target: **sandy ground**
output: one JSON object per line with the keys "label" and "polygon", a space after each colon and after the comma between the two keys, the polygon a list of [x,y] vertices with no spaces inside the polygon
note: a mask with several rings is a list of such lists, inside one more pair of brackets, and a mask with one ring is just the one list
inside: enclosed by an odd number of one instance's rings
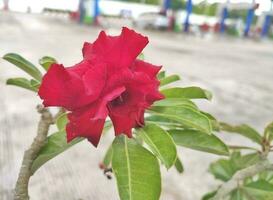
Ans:
{"label": "sandy ground", "polygon": [[[221,120],[233,123],[248,123],[260,130],[269,122],[273,120],[273,43],[266,41],[258,42],[238,39],[216,38],[197,38],[178,34],[151,32],[141,31],[150,37],[150,44],[144,51],[146,60],[158,64],[162,64],[168,72],[181,74],[182,78],[181,85],[195,85],[205,87],[213,92],[214,97],[211,102],[203,101],[197,102],[203,109],[210,112]],[[74,24],[63,18],[34,15],[0,13],[0,55],[10,52],[19,53],[35,63],[41,57],[45,55],[52,55],[67,67],[81,60],[81,48],[84,41],[91,41],[96,38],[100,29]],[[82,142],[43,166],[31,180],[30,185],[30,198],[36,200],[58,199],[75,200],[82,199],[107,200],[105,199],[117,200],[118,198],[115,181],[106,179],[98,168],[98,164],[102,157],[106,147],[114,137],[110,133],[96,149],[87,142]],[[36,126],[39,116],[35,111],[35,105],[41,102],[34,94],[18,88],[5,86],[5,80],[10,77],[24,76],[24,73],[0,58],[0,196],[1,200],[12,200],[12,192],[21,162],[23,152],[30,144],[35,134]],[[206,172],[210,162],[218,158],[218,156],[180,148],[179,153],[184,163],[185,173],[180,175],[173,169],[167,171],[162,167],[163,179],[163,185],[162,200],[197,200],[206,192],[216,187],[217,183],[211,175]],[[223,134],[221,136],[229,143],[237,144],[242,142],[248,143],[241,138]],[[117,25],[107,31],[114,34],[120,32]]]}

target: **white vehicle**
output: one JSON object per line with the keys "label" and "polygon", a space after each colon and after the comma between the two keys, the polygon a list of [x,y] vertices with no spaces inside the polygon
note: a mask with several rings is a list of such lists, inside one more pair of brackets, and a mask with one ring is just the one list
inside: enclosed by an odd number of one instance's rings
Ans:
{"label": "white vehicle", "polygon": [[169,26],[169,21],[168,17],[162,14],[154,12],[149,12],[151,13],[145,13],[141,14],[138,18],[133,21],[134,26],[139,27],[137,28],[150,29],[167,29]]}

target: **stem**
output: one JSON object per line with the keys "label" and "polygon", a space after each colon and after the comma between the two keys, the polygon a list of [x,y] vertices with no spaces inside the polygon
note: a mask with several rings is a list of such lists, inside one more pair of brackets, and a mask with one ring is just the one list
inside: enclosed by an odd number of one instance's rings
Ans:
{"label": "stem", "polygon": [[229,145],[227,146],[231,149],[236,149],[234,150],[239,149],[253,150],[259,152],[260,152],[260,150],[252,147],[241,146],[233,145]]}
{"label": "stem", "polygon": [[235,189],[236,189],[237,186],[239,181],[242,181],[247,178],[256,175],[261,172],[267,170],[273,170],[273,164],[269,163],[269,162],[267,159],[263,159],[257,163],[256,164],[249,167],[241,170],[235,173],[233,177],[227,182],[222,185],[217,192],[213,199],[214,200],[224,200],[227,195]]}
{"label": "stem", "polygon": [[48,109],[47,109],[40,105],[38,105],[37,108],[38,111],[41,115],[41,117],[38,125],[37,134],[32,143],[29,149],[25,151],[24,155],[18,178],[16,184],[15,189],[14,200],[27,200],[29,199],[28,190],[28,186],[30,178],[32,175],[30,170],[34,160],[37,158],[39,152],[45,143],[47,138],[48,132],[50,125],[54,123],[54,119]]}

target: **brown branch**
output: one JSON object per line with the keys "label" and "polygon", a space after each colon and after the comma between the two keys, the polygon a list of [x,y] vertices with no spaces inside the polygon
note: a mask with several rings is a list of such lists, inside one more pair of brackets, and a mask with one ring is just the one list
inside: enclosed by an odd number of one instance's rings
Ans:
{"label": "brown branch", "polygon": [[28,186],[31,175],[31,170],[30,170],[34,160],[37,158],[39,152],[45,143],[47,138],[48,132],[50,125],[54,123],[54,119],[52,115],[49,110],[38,104],[37,109],[38,111],[41,115],[41,117],[38,125],[37,134],[32,143],[29,149],[25,151],[23,159],[18,178],[16,184],[15,189],[14,200],[27,200],[29,199],[28,192]]}
{"label": "brown branch", "polygon": [[235,173],[233,177],[227,182],[222,185],[217,192],[213,199],[214,200],[224,200],[229,193],[236,189],[239,182],[242,181],[247,178],[250,177],[254,176],[261,172],[268,170],[273,170],[273,164],[269,163],[270,162],[266,159],[263,159],[257,163],[256,164],[249,167],[241,170]]}

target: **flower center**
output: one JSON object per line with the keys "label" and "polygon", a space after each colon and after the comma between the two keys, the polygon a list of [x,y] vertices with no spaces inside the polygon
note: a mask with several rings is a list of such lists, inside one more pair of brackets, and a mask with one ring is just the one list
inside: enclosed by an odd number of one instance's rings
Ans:
{"label": "flower center", "polygon": [[111,105],[114,106],[118,106],[122,105],[127,101],[129,97],[129,93],[125,91],[126,92],[124,92],[119,96],[118,97],[111,101]]}

